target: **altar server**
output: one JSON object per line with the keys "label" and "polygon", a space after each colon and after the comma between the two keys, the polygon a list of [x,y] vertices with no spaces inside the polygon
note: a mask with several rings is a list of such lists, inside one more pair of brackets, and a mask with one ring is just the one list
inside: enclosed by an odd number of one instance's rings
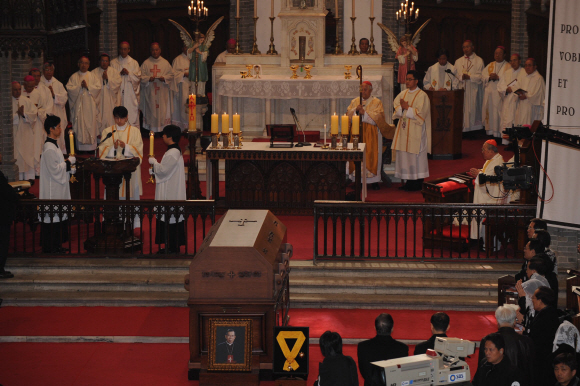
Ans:
{"label": "altar server", "polygon": [[82,56],[78,62],[79,71],[75,73],[70,77],[66,87],[68,94],[72,126],[78,144],[77,148],[81,151],[92,151],[96,149],[98,130],[98,110],[97,105],[102,89],[102,82],[96,75],[88,71],[90,64],[89,58]]}
{"label": "altar server", "polygon": [[470,40],[466,40],[462,46],[464,56],[456,60],[454,67],[458,70],[460,81],[458,87],[465,90],[464,101],[463,132],[468,132],[482,129],[482,114],[481,112],[483,100],[482,73],[484,67],[484,63],[482,59],[474,53],[474,45]]}
{"label": "altar server", "polygon": [[110,63],[110,58],[108,54],[104,53],[100,57],[100,66],[96,68],[91,72],[102,82],[102,92],[97,100],[98,114],[97,120],[99,124],[97,132],[99,136],[104,129],[110,127],[116,123],[113,116],[113,109],[117,106],[119,89],[122,81],[120,74],[113,68],[109,69]]}
{"label": "altar server", "polygon": [[[163,141],[168,147],[160,163],[153,157],[149,157],[149,162],[153,167],[152,171],[155,175],[156,184],[155,197],[156,200],[186,200],[186,193],[184,165],[182,154],[178,144],[181,137],[181,132],[180,128],[174,125],[169,125],[163,128]],[[180,246],[185,244],[185,235],[184,216],[171,214],[168,223],[166,214],[157,215],[155,244],[165,244],[165,249],[160,249],[158,253],[179,253]]]}
{"label": "altar server", "polygon": [[427,153],[431,153],[431,129],[430,102],[426,93],[418,87],[418,73],[414,70],[407,72],[406,83],[406,90],[402,91],[394,100],[394,110],[393,119],[400,119],[393,140],[392,149],[396,151],[396,167],[395,176],[407,182],[400,189],[411,191],[421,190],[423,179],[429,176]]}
{"label": "altar server", "polygon": [[44,85],[50,92],[53,104],[50,114],[58,116],[61,120],[62,133],[58,141],[58,145],[62,152],[66,153],[65,131],[68,124],[66,109],[66,105],[68,98],[68,94],[62,83],[53,76],[54,72],[54,64],[47,62],[42,66],[43,74],[39,82]]}
{"label": "altar server", "polygon": [[170,91],[176,91],[174,80],[174,73],[172,68],[168,61],[161,56],[161,49],[159,43],[152,43],[150,47],[151,56],[142,63],[141,68],[141,81],[142,93],[140,103],[140,107],[143,112],[143,127],[148,130],[156,132],[160,132],[163,127],[170,124],[173,106],[170,96]]}
{"label": "altar server", "polygon": [[11,88],[12,94],[12,110],[13,116],[12,121],[13,125],[14,147],[14,156],[19,173],[19,180],[35,180],[34,160],[35,156],[34,147],[29,145],[34,142],[34,126],[38,118],[37,108],[33,102],[28,98],[21,96],[21,85],[17,82],[12,82]]}
{"label": "altar server", "polygon": [[177,91],[173,93],[173,104],[172,123],[182,129],[188,129],[189,119],[189,114],[188,105],[189,95],[195,92],[194,89],[195,87],[189,79],[190,58],[189,58],[187,53],[188,47],[184,44],[182,54],[181,54],[173,60],[172,66],[175,78],[175,82],[177,86]]}
{"label": "altar server", "polygon": [[[519,54],[513,54],[510,58],[510,68],[505,72],[503,77],[500,80],[497,86],[499,94],[502,100],[500,118],[500,128],[503,132],[506,128],[511,128],[514,123],[517,106],[519,100],[518,95],[514,93],[518,88],[517,78],[522,69],[520,66],[521,62]],[[501,142],[505,145],[508,144],[508,140],[504,138]]]}
{"label": "altar server", "polygon": [[141,70],[138,62],[128,55],[130,51],[130,46],[128,42],[124,41],[119,45],[119,56],[111,61],[111,67],[115,69],[121,76],[122,80],[119,92],[117,105],[126,107],[128,111],[128,122],[134,127],[140,128],[139,115],[140,86],[141,82]]}
{"label": "altar server", "polygon": [[543,78],[537,71],[536,61],[532,58],[528,58],[525,63],[523,72],[518,73],[518,89],[524,90],[519,93],[519,100],[516,111],[515,120],[515,126],[530,125],[536,120],[541,120],[543,117],[543,108],[545,93],[545,82]]}
{"label": "altar server", "polygon": [[[448,60],[449,55],[447,49],[440,49],[436,54],[437,62],[428,69],[424,78],[423,82],[425,90],[436,91],[441,91],[454,90],[458,89],[458,84],[457,71],[454,66],[449,63]],[[450,70],[450,73],[445,72]]]}

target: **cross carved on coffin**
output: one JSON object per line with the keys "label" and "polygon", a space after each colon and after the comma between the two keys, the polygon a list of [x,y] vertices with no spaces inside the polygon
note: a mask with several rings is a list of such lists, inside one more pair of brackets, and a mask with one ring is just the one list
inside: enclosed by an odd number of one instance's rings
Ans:
{"label": "cross carved on coffin", "polygon": [[243,225],[247,222],[258,222],[255,220],[249,220],[245,219],[241,219],[239,220],[231,220],[228,222],[237,222],[238,224],[238,226],[245,226]]}

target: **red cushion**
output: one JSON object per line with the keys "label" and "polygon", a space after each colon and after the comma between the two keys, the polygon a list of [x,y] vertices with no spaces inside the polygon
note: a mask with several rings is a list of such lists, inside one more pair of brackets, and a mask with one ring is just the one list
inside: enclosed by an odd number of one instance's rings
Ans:
{"label": "red cushion", "polygon": [[458,183],[454,181],[448,181],[437,184],[437,186],[441,186],[441,193],[443,193],[460,189],[465,187],[465,185]]}
{"label": "red cushion", "polygon": [[[451,233],[451,237],[455,239],[459,238],[467,240],[469,237],[470,231],[470,227],[467,225],[461,225],[460,227],[454,226],[451,227],[451,232],[449,226],[445,226],[442,228],[441,235],[443,237],[449,238]],[[432,233],[435,234],[437,233],[435,229]]]}

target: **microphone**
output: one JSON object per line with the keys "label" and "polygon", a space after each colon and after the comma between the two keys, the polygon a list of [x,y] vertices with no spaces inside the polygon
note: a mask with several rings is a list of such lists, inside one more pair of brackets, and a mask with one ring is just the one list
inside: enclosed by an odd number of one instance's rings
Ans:
{"label": "microphone", "polygon": [[[459,80],[460,79],[456,77],[455,74],[454,75],[450,69],[445,69],[447,70],[443,71],[449,75],[452,75],[457,79]],[[453,90],[452,79],[451,80],[451,91]]]}
{"label": "microphone", "polygon": [[300,124],[294,108],[290,108],[290,111],[298,128],[302,131],[304,140],[305,141],[297,143],[295,146],[296,147],[310,146],[311,144],[308,142],[306,142],[305,133]]}
{"label": "microphone", "polygon": [[112,131],[105,136],[105,138],[104,138],[97,144],[97,148],[95,150],[95,158],[99,159],[98,154],[98,147],[104,142],[111,137],[116,130],[114,131]]}

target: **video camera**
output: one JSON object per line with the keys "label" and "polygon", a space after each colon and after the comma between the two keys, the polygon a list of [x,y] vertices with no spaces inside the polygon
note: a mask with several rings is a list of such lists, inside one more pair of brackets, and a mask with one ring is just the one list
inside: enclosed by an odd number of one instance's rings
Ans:
{"label": "video camera", "polygon": [[505,190],[513,190],[520,189],[525,190],[531,188],[534,183],[534,178],[532,166],[508,167],[509,163],[505,163],[501,166],[497,166],[494,168],[495,176],[486,175],[482,173],[479,174],[479,184],[484,186],[487,182],[494,183],[503,182],[503,186]]}
{"label": "video camera", "polygon": [[465,357],[474,353],[475,349],[475,343],[457,338],[436,337],[435,350],[429,350],[424,354],[382,361],[371,363],[382,368],[380,383],[385,386],[418,386],[456,384],[469,384],[471,377],[469,365],[464,361]]}

